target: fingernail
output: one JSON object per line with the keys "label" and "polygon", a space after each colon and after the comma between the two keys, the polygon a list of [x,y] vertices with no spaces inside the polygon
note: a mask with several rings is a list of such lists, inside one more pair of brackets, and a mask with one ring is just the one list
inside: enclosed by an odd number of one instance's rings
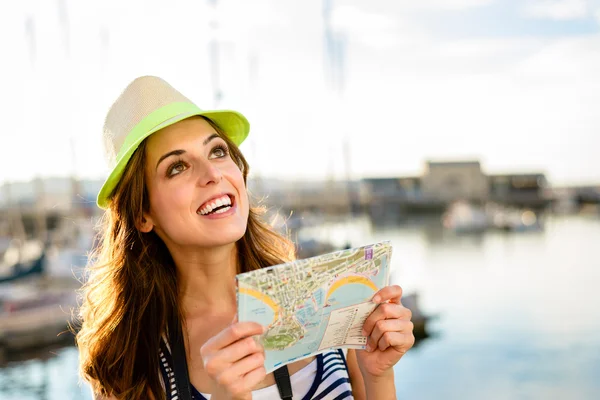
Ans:
{"label": "fingernail", "polygon": [[263,328],[263,334],[267,332],[268,330],[269,329],[265,326],[261,327]]}
{"label": "fingernail", "polygon": [[367,344],[366,346],[366,350],[367,352],[371,352],[372,350],[371,346],[369,345],[371,344]]}
{"label": "fingernail", "polygon": [[379,304],[381,301],[381,297],[377,295],[378,296],[375,296],[372,300],[374,303]]}
{"label": "fingernail", "polygon": [[362,332],[362,336],[365,336],[366,338],[367,334],[366,330],[364,330],[363,328]]}

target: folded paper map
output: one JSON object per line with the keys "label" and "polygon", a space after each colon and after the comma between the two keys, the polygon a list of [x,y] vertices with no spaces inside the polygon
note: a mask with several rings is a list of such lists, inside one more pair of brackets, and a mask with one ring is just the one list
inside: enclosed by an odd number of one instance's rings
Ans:
{"label": "folded paper map", "polygon": [[376,306],[371,300],[374,294],[389,284],[391,249],[390,241],[336,252],[261,269],[237,275],[237,301],[239,321],[255,321],[268,328],[267,332],[259,338],[265,349],[266,355],[265,367],[268,373],[286,364],[335,348],[348,348],[365,349],[366,339],[362,334],[363,323]]}

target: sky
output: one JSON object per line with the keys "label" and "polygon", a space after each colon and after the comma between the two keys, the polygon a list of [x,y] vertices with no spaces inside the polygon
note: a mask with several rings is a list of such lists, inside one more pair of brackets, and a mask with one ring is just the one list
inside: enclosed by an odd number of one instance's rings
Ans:
{"label": "sky", "polygon": [[203,109],[222,108],[238,110],[247,116],[252,125],[250,137],[241,147],[255,176],[289,179],[318,179],[416,175],[423,174],[426,160],[480,160],[486,173],[545,172],[551,184],[600,184],[600,0],[331,0],[329,13],[324,12],[325,1],[259,0],[226,0],[126,1],[27,0],[0,3],[0,46],[3,61],[0,65],[1,108],[4,112],[0,141],[0,181],[28,179],[37,176],[63,176],[73,174],[81,178],[103,179],[109,171],[103,157],[102,124],[110,105],[131,80],[145,74],[161,76]]}

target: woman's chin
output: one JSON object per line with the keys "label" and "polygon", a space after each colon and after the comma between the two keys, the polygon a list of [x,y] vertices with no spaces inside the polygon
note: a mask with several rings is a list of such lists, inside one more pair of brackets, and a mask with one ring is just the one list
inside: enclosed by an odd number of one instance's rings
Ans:
{"label": "woman's chin", "polygon": [[219,247],[234,244],[241,239],[244,235],[246,229],[223,229],[213,234],[207,235],[202,235],[204,236],[203,240],[199,241],[198,245],[203,248],[212,247]]}

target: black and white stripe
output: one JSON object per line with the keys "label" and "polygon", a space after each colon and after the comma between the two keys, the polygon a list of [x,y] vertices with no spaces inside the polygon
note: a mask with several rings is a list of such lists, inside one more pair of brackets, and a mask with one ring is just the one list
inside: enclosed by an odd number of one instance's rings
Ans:
{"label": "black and white stripe", "polygon": [[179,398],[177,391],[176,381],[174,372],[171,367],[172,363],[172,359],[168,349],[161,341],[161,347],[159,352],[159,356],[161,364],[161,371],[163,379],[163,385],[167,394],[167,398],[171,400],[178,400]]}
{"label": "black and white stripe", "polygon": [[[307,394],[302,397],[302,400],[332,400],[353,399],[346,361],[343,351],[340,349],[330,351],[317,355],[316,370],[314,380],[306,393],[306,389],[302,392]],[[178,400],[178,395],[176,386],[175,375],[171,367],[173,365],[172,358],[166,343],[161,343],[160,355],[161,367],[163,382],[167,396],[167,400]],[[192,399],[197,400],[208,400],[210,396],[201,394],[192,384]],[[254,395],[252,399],[259,400],[263,400],[272,399],[272,396],[266,396]]]}
{"label": "black and white stripe", "polygon": [[320,355],[322,363],[322,368],[317,367],[317,373],[315,378],[315,382],[320,382],[314,394],[308,393],[303,400],[330,400],[353,399],[346,361],[343,351],[340,349],[327,352]]}

